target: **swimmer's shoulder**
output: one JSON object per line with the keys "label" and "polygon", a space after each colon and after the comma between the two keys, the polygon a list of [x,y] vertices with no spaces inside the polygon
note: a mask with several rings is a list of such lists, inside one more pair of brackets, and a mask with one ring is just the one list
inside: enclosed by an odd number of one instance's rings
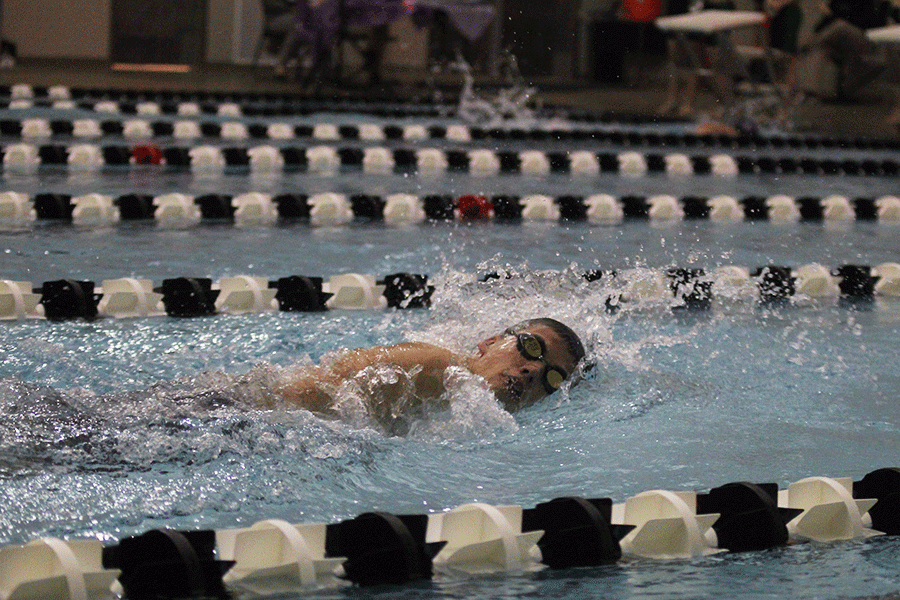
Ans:
{"label": "swimmer's shoulder", "polygon": [[409,367],[420,365],[427,369],[444,369],[448,367],[460,365],[464,362],[462,357],[446,348],[425,342],[404,342],[396,345],[382,348],[386,359],[402,366]]}

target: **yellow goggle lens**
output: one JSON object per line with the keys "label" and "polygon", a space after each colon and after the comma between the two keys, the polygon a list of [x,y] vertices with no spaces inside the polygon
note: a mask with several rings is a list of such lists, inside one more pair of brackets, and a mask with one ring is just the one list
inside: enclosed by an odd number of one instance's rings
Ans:
{"label": "yellow goggle lens", "polygon": [[564,380],[564,378],[561,372],[554,369],[552,369],[547,371],[545,378],[548,385],[555,390],[560,388]]}
{"label": "yellow goggle lens", "polygon": [[538,359],[542,357],[542,350],[540,342],[535,337],[528,337],[522,340],[522,346],[529,357],[534,359]]}

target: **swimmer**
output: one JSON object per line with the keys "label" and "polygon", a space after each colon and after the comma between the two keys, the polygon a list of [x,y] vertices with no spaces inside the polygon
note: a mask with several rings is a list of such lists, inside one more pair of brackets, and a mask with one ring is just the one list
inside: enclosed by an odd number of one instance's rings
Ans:
{"label": "swimmer", "polygon": [[[469,354],[459,354],[438,346],[421,342],[409,342],[387,347],[377,347],[343,351],[315,366],[306,367],[289,378],[279,391],[281,396],[289,402],[317,413],[335,414],[343,385],[355,382],[366,390],[371,398],[373,415],[381,421],[397,416],[398,408],[416,410],[429,405],[441,405],[446,378],[453,370],[463,369],[482,378],[504,408],[512,412],[529,406],[558,390],[566,379],[574,373],[579,362],[585,355],[584,347],[576,334],[564,324],[550,318],[539,318],[526,321],[484,340]],[[386,367],[390,376],[382,375]]]}

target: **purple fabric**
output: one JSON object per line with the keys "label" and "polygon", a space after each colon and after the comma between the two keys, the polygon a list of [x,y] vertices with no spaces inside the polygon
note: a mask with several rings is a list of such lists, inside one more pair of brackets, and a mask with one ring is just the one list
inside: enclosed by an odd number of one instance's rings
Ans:
{"label": "purple fabric", "polygon": [[[316,6],[311,6],[307,0],[300,0],[297,4],[296,27],[299,38],[309,45],[312,60],[316,63],[334,41],[340,26],[340,0],[325,0]],[[369,26],[373,27],[387,24],[412,12],[415,6],[415,0],[344,0],[346,24],[350,26]]]}
{"label": "purple fabric", "polygon": [[488,4],[458,3],[444,0],[417,0],[416,9],[413,14],[413,23],[420,27],[425,27],[430,24],[435,12],[440,11],[445,13],[457,31],[469,40],[474,41],[481,37],[496,16],[495,6]]}
{"label": "purple fabric", "polygon": [[386,24],[401,18],[412,12],[416,4],[415,0],[345,0],[345,7],[347,11],[347,23],[352,26],[376,26]]}

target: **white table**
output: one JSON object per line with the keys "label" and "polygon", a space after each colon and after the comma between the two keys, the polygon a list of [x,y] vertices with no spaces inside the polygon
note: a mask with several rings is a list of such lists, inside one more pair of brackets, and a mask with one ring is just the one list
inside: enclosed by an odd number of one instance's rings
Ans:
{"label": "white table", "polygon": [[900,50],[900,24],[897,24],[866,30],[866,36],[870,41],[887,46],[889,66],[891,73],[888,78],[887,87],[894,93],[896,100],[895,107],[892,111],[899,115],[890,116],[889,121],[893,118],[900,116],[900,82],[896,81],[897,74],[895,70],[890,68],[891,63],[896,64],[898,50]]}
{"label": "white table", "polygon": [[673,32],[715,34],[748,27],[761,26],[765,23],[765,14],[761,12],[721,10],[704,10],[696,12],[672,16],[659,17],[655,22],[660,29],[666,32]]}
{"label": "white table", "polygon": [[900,25],[889,25],[891,26],[880,27],[867,30],[866,35],[872,42],[881,43],[900,43]]}
{"label": "white table", "polygon": [[761,46],[770,78],[774,82],[774,71],[771,52],[765,27],[765,13],[752,11],[703,10],[696,12],[659,18],[654,22],[660,30],[674,37],[690,61],[692,70],[698,75],[715,75],[715,65],[709,68],[704,66],[697,55],[693,44],[689,43],[688,35],[693,34],[713,36],[722,54],[722,59],[730,63],[732,73],[736,72],[742,74],[748,81],[752,82],[746,63],[742,60],[731,36],[732,32],[741,29],[755,28],[758,32]]}

